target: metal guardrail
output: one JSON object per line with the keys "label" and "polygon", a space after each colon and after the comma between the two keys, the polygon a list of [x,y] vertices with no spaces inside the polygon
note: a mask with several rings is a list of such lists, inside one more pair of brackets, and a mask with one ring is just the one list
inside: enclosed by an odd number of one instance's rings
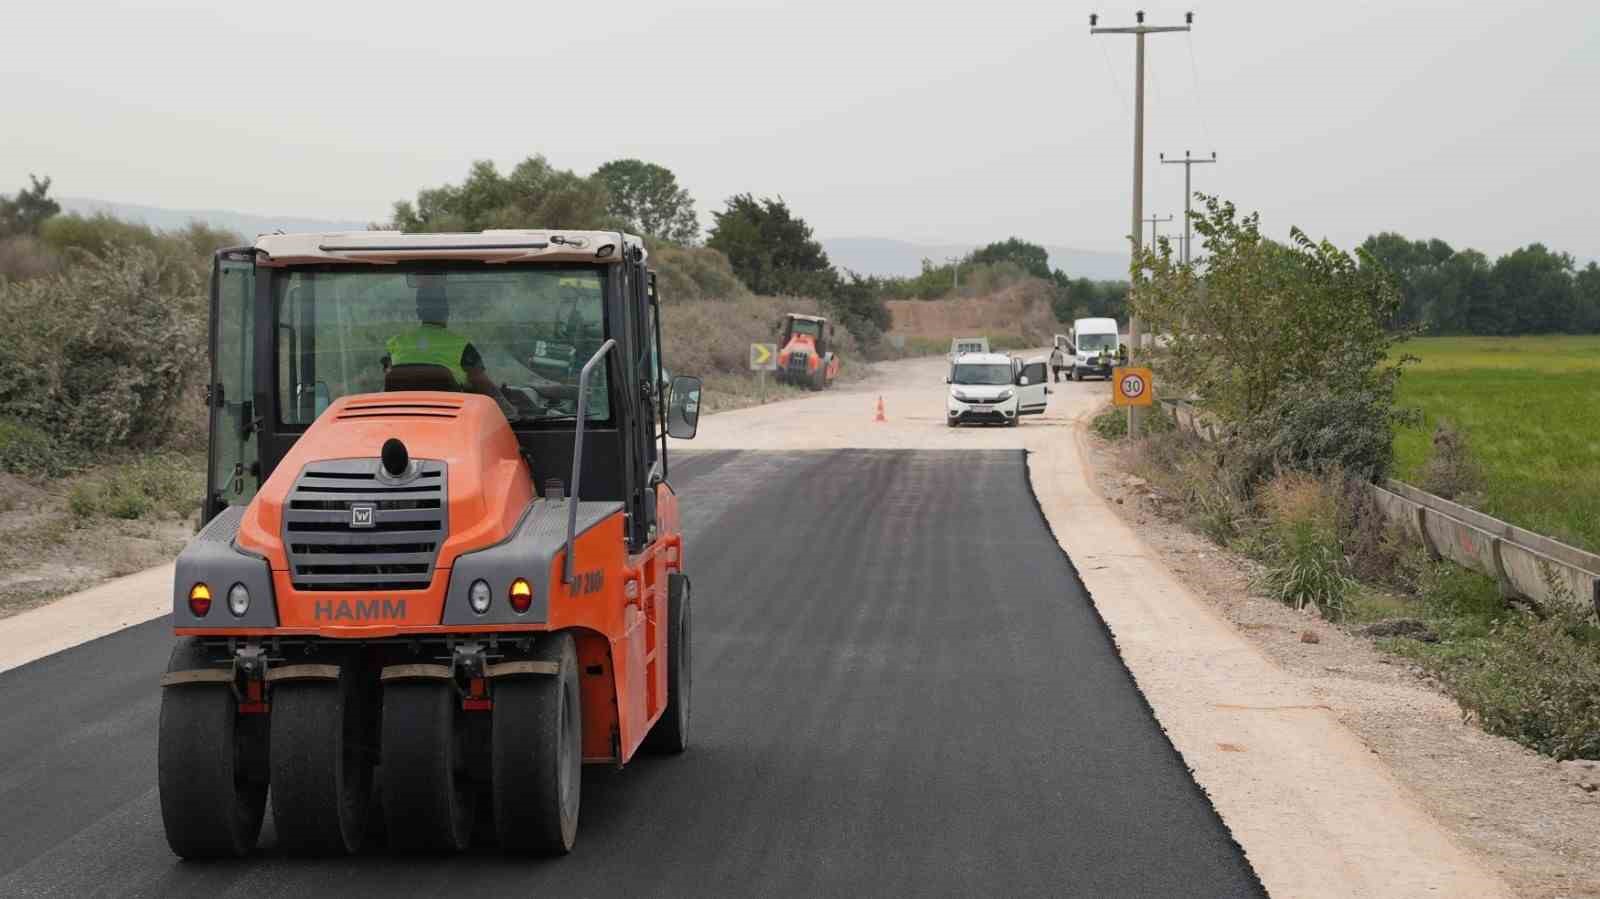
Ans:
{"label": "metal guardrail", "polygon": [[[1417,542],[1435,559],[1445,559],[1497,579],[1503,595],[1545,604],[1559,603],[1592,607],[1600,615],[1600,556],[1508,523],[1393,479],[1369,486],[1374,499],[1387,518]],[[1217,438],[1217,425],[1185,401],[1163,400],[1161,404],[1182,429],[1209,441]]]}

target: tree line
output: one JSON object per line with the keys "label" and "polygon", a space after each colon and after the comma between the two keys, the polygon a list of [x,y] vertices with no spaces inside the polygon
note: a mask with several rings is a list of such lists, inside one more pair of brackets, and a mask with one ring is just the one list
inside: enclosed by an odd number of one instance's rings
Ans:
{"label": "tree line", "polygon": [[1412,240],[1391,231],[1370,236],[1361,246],[1375,264],[1393,276],[1401,299],[1390,326],[1414,328],[1429,334],[1464,334],[1503,335],[1537,333],[1600,333],[1600,266],[1592,261],[1580,269],[1570,254],[1552,251],[1540,242],[1512,251],[1491,262],[1485,254],[1473,249],[1456,250],[1440,239]]}

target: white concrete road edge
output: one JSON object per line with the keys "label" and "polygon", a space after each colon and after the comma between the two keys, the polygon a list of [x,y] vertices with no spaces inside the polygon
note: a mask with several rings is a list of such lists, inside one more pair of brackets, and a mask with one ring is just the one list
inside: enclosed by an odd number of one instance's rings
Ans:
{"label": "white concrete road edge", "polygon": [[1069,554],[1151,708],[1271,894],[1284,897],[1506,897],[1510,890],[1453,840],[1334,713],[1189,590],[1093,489],[1082,416],[1070,440],[1030,441],[1029,468],[1037,496],[1059,544]]}
{"label": "white concrete road edge", "polygon": [[[1016,429],[951,430],[944,427],[941,359],[886,364],[875,382],[799,400],[710,416],[703,423],[696,449],[1027,449],[1032,486],[1056,539],[1072,560],[1157,718],[1271,894],[1283,897],[1493,897],[1510,895],[1507,887],[1450,838],[1357,738],[1291,674],[1276,665],[1189,590],[1092,489],[1083,424],[1109,393],[1104,384],[1057,384],[1049,413]],[[0,621],[0,672],[170,612],[173,567],[168,565],[113,581]],[[871,424],[872,401],[880,392],[889,399],[890,423]]]}
{"label": "white concrete road edge", "polygon": [[[0,620],[0,673],[63,650],[167,614],[171,612],[174,566],[168,564],[113,580],[34,609]],[[165,663],[165,658],[152,661],[152,671],[159,671]]]}

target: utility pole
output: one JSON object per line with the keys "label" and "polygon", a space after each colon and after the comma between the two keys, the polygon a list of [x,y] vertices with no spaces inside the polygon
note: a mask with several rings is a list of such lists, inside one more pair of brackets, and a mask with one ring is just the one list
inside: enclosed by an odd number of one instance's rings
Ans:
{"label": "utility pole", "polygon": [[[1145,35],[1152,33],[1185,32],[1192,30],[1193,12],[1186,13],[1184,26],[1146,26],[1144,10],[1136,11],[1136,25],[1129,27],[1098,27],[1098,14],[1090,14],[1091,34],[1133,34],[1136,38],[1136,62],[1133,167],[1133,195],[1130,238],[1132,246],[1132,257],[1137,257],[1141,246],[1142,225],[1143,151],[1145,48]],[[1129,335],[1130,339],[1130,361],[1140,354],[1141,331],[1138,317],[1130,313]],[[1142,418],[1142,407],[1129,406],[1129,436],[1137,436]],[[1130,284],[1130,300],[1136,287],[1136,281]]]}
{"label": "utility pole", "polygon": [[1182,262],[1186,267],[1190,262],[1191,227],[1192,217],[1191,204],[1193,193],[1191,187],[1192,164],[1213,164],[1217,162],[1217,153],[1213,151],[1210,159],[1191,157],[1190,151],[1186,150],[1183,159],[1165,160],[1164,154],[1158,154],[1161,164],[1182,164],[1185,168],[1185,222],[1182,246]]}
{"label": "utility pole", "polygon": [[953,279],[952,290],[959,290],[959,267],[961,260],[957,257],[946,257],[946,261],[952,265],[953,269]]}
{"label": "utility pole", "polygon": [[1161,223],[1172,222],[1173,216],[1169,214],[1165,219],[1155,216],[1143,220],[1143,222],[1151,225],[1151,234],[1150,247],[1155,248],[1157,241],[1157,226]]}

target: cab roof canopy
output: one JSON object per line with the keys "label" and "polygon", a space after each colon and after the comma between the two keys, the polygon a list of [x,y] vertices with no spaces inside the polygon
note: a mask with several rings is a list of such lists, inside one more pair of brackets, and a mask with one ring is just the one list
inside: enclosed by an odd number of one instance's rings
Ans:
{"label": "cab roof canopy", "polygon": [[619,263],[627,254],[642,262],[646,251],[640,237],[618,232],[502,229],[459,233],[408,233],[397,231],[358,231],[259,235],[254,244],[260,265],[279,266],[326,263],[392,264],[417,260],[463,260],[493,263],[544,262]]}
{"label": "cab roof canopy", "polygon": [[826,318],[822,316],[796,313],[786,313],[787,317],[794,320],[799,320],[817,322],[827,322]]}
{"label": "cab roof canopy", "polygon": [[958,354],[955,360],[955,364],[986,364],[1009,365],[1013,357],[1003,353],[969,352]]}

